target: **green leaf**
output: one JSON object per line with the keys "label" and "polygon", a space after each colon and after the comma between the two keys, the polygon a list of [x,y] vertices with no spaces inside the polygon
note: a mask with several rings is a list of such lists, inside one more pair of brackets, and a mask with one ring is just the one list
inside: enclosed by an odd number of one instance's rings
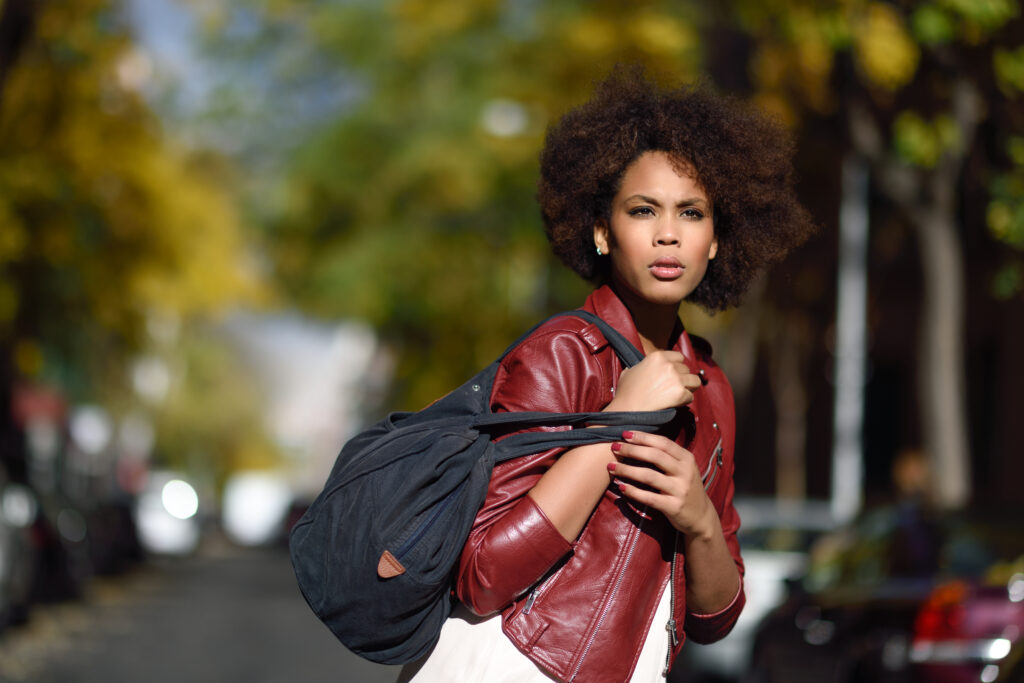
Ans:
{"label": "green leaf", "polygon": [[949,43],[955,38],[955,23],[948,13],[935,5],[927,4],[916,9],[913,13],[911,21],[913,35],[920,42],[927,45],[937,45]]}

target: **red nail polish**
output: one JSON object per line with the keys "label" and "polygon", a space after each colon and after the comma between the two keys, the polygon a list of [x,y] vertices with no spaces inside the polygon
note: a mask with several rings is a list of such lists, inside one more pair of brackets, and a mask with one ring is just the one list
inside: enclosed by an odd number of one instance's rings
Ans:
{"label": "red nail polish", "polygon": [[634,435],[632,431],[624,431],[622,435],[624,439],[628,440],[633,438]]}
{"label": "red nail polish", "polygon": [[611,449],[613,452],[617,452],[621,450],[622,446],[622,444],[618,442],[615,442],[611,444]]}
{"label": "red nail polish", "polygon": [[611,462],[607,464],[607,467],[608,471],[612,472],[614,471],[616,467],[616,463],[612,462]]}

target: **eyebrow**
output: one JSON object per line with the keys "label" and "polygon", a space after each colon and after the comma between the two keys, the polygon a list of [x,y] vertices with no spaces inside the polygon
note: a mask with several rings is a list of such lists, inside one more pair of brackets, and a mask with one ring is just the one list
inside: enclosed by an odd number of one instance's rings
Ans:
{"label": "eyebrow", "polygon": [[[710,202],[709,201],[699,197],[693,197],[684,199],[676,203],[675,206],[687,206],[702,205],[709,206]],[[639,199],[643,202],[661,206],[661,202],[654,198],[640,194],[634,194],[625,199],[626,202]]]}

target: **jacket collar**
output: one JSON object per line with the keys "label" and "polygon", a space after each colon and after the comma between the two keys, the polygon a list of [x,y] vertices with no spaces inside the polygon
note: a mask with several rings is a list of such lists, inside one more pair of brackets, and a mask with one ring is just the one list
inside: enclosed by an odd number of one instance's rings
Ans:
{"label": "jacket collar", "polygon": [[[631,341],[643,354],[643,349],[640,337],[630,311],[610,286],[606,284],[594,290],[587,299],[583,308],[596,314]],[[688,362],[693,362],[697,359],[690,341],[681,321],[677,318],[676,326],[673,335],[672,349],[681,352]]]}

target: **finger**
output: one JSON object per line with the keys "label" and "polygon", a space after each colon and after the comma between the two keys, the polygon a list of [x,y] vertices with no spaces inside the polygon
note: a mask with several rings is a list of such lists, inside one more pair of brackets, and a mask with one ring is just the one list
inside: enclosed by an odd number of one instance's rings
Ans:
{"label": "finger", "polygon": [[663,359],[674,364],[683,364],[685,368],[685,359],[682,353],[674,350],[661,350],[653,352],[652,356],[659,356]]}
{"label": "finger", "polygon": [[680,460],[673,455],[657,448],[616,442],[612,444],[611,449],[616,456],[628,458],[651,464],[667,474],[677,474],[682,470],[679,466]]}
{"label": "finger", "polygon": [[639,504],[647,506],[664,514],[668,514],[675,506],[673,497],[659,492],[646,489],[624,482],[620,482],[618,488],[622,495]]}
{"label": "finger", "polygon": [[693,455],[687,450],[674,441],[665,436],[659,434],[640,431],[624,431],[622,435],[624,445],[629,444],[647,447],[663,451],[678,460],[693,459]]}
{"label": "finger", "polygon": [[694,374],[687,374],[682,377],[682,381],[685,388],[692,392],[693,391],[702,387],[703,385],[698,375]]}
{"label": "finger", "polygon": [[657,470],[644,466],[629,465],[619,462],[612,462],[607,465],[608,471],[618,480],[623,479],[655,489],[663,493],[673,493],[680,486],[673,484],[673,478]]}

